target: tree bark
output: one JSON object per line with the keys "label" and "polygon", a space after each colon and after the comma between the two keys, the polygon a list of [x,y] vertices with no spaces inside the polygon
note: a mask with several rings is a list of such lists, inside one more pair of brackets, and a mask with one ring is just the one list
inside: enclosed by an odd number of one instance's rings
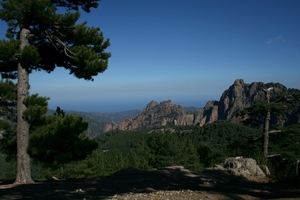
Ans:
{"label": "tree bark", "polygon": [[265,115],[264,130],[264,134],[263,132],[264,136],[263,149],[263,156],[266,158],[268,155],[268,151],[269,135],[269,128],[270,116],[270,112],[268,109],[266,116]]}
{"label": "tree bark", "polygon": [[[264,134],[263,149],[263,155],[266,159],[268,155],[269,134],[269,129],[270,117],[271,115],[270,110],[268,110],[265,117],[264,124],[264,131],[263,136]],[[267,89],[263,89],[263,90],[265,93],[265,97],[267,101],[268,105],[270,102],[270,91],[274,88],[271,88]]]}
{"label": "tree bark", "polygon": [[[28,71],[22,67],[21,63],[18,63],[18,73],[17,96],[17,174],[16,178],[15,183],[20,184],[28,184],[34,182],[31,176],[30,158],[27,152],[27,150],[29,139],[29,125],[27,121],[23,118],[23,112],[27,109],[23,102],[28,95],[29,91],[29,78]],[[25,46],[29,44],[28,39],[30,32],[28,29],[23,28],[20,33],[20,42],[21,40],[20,48],[21,52]]]}

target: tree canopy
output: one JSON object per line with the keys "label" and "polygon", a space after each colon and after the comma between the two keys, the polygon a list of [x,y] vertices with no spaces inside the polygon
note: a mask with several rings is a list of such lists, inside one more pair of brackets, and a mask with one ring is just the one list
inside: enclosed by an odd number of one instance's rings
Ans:
{"label": "tree canopy", "polygon": [[78,10],[80,6],[84,11],[89,12],[91,8],[97,8],[98,6],[98,1],[101,1],[99,0],[52,0],[51,3],[54,7],[63,7],[67,8],[71,10]]}
{"label": "tree canopy", "polygon": [[[85,133],[88,127],[88,122],[83,121],[82,117],[74,114],[66,115],[64,111],[58,106],[54,115],[45,115],[48,111],[48,102],[49,98],[37,96],[39,94],[34,94],[27,97],[24,102],[28,109],[24,112],[24,116],[30,125],[30,135],[28,151],[32,158],[38,161],[56,166],[73,161],[84,159],[89,154],[98,147],[98,143],[89,138]],[[16,84],[9,80],[5,81],[0,81],[0,111],[2,119],[0,119],[0,129],[1,133],[0,138],[0,151],[7,155],[7,159],[8,161],[16,159],[17,150],[16,137]]]}
{"label": "tree canopy", "polygon": [[[9,0],[1,3],[2,7],[0,11],[0,18],[7,22],[8,27],[7,34],[8,40],[4,40],[0,41],[0,70],[3,76],[7,77],[16,78],[18,63],[21,62],[23,66],[27,69],[29,73],[34,70],[44,70],[48,72],[52,71],[57,67],[63,67],[79,78],[83,78],[91,81],[92,77],[106,70],[110,54],[104,51],[110,44],[109,39],[105,40],[100,28],[94,27],[87,27],[87,22],[77,23],[80,16],[80,12],[67,12],[63,14],[57,13],[57,8],[54,6],[65,6],[69,9],[78,10],[78,6],[82,6],[85,10],[89,11],[90,7],[97,7],[96,1],[53,1],[47,0],[43,1],[25,0]],[[24,28],[30,32],[28,36],[29,44],[21,52],[19,47],[20,43],[19,38],[20,30]]]}
{"label": "tree canopy", "polygon": [[41,162],[46,163],[53,164],[57,165],[83,159],[94,150],[98,147],[98,143],[88,138],[84,131],[86,131],[88,127],[88,123],[83,121],[82,117],[72,114],[67,115],[60,115],[46,116],[43,125],[38,127],[31,132],[28,148],[29,155],[33,158]]}
{"label": "tree canopy", "polygon": [[16,85],[11,81],[7,80],[5,81],[1,80],[0,83],[0,150],[7,155],[11,156],[7,158],[16,158],[16,126],[15,128],[16,120]]}

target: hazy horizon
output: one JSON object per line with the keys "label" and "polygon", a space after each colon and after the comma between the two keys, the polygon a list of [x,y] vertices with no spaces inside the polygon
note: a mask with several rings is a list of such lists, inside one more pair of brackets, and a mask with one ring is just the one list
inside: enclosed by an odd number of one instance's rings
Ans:
{"label": "hazy horizon", "polygon": [[[119,112],[133,110],[143,110],[145,106],[146,106],[153,100],[159,103],[163,101],[171,100],[173,104],[181,105],[185,107],[189,107],[191,106],[199,108],[203,108],[207,102],[208,100],[177,100],[167,99],[163,100],[159,99],[153,99],[149,100],[146,100],[126,101],[122,103],[119,101],[113,101],[115,102],[109,101],[93,100],[78,102],[79,101],[68,102],[64,102],[62,101],[58,102],[52,101],[50,100],[48,106],[50,110],[54,110],[58,107],[66,111],[90,112],[97,112],[101,113],[108,112]],[[219,100],[217,99],[210,99],[213,100]]]}

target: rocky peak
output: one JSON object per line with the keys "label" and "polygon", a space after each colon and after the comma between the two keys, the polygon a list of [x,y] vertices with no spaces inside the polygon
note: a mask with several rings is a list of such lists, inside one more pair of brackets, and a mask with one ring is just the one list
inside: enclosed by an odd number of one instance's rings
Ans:
{"label": "rocky peak", "polygon": [[115,127],[113,126],[107,125],[107,129],[104,131],[108,131],[110,127],[111,128],[113,128],[111,130],[117,129],[122,130],[132,130],[142,128],[157,126],[165,126],[168,124],[172,124],[176,123],[176,120],[182,116],[186,115],[186,111],[184,107],[180,105],[173,104],[171,100],[166,100],[168,101],[163,101],[158,104],[156,101],[151,101],[135,118],[128,118],[124,120],[119,124]]}
{"label": "rocky peak", "polygon": [[153,99],[151,102],[147,104],[147,106],[142,110],[145,111],[150,110],[159,104],[155,101]]}
{"label": "rocky peak", "polygon": [[253,101],[258,100],[263,100],[265,99],[265,95],[263,89],[267,88],[272,87],[274,88],[274,92],[271,94],[273,98],[275,97],[275,93],[287,91],[286,87],[279,83],[273,83],[273,82],[265,84],[262,82],[254,82],[250,84],[245,84],[243,80],[241,79],[237,79],[232,86],[231,86],[226,90],[223,93],[219,101],[219,109],[218,115],[219,115],[218,119],[224,119],[226,120],[231,119],[232,116],[236,111],[241,110],[252,105]]}
{"label": "rocky peak", "polygon": [[208,101],[204,108],[197,111],[194,114],[192,125],[202,126],[208,123],[211,123],[217,120],[229,120],[238,123],[241,119],[232,117],[236,111],[242,110],[252,105],[253,101],[258,100],[265,100],[265,94],[263,90],[264,89],[272,87],[274,88],[271,94],[271,99],[275,99],[276,93],[280,93],[288,90],[283,84],[277,83],[272,83],[254,82],[250,84],[246,84],[243,79],[236,79],[232,85],[226,90],[222,94],[219,101],[214,100]]}

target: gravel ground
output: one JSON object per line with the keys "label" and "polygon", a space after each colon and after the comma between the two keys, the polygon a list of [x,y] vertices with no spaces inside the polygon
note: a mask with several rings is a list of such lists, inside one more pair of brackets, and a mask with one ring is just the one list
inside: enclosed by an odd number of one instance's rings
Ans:
{"label": "gravel ground", "polygon": [[300,191],[299,187],[285,184],[276,184],[271,182],[267,179],[260,179],[256,177],[252,177],[246,178],[234,176],[226,172],[212,169],[208,169],[200,173],[192,172],[181,167],[171,167],[163,169],[150,171],[143,171],[131,168],[122,170],[111,176],[91,179],[57,181],[37,182],[34,184],[23,185],[7,184],[0,184],[0,199],[85,199],[128,200],[173,200],[186,199],[193,200],[208,199],[212,200],[227,199],[247,199],[251,200],[258,199],[300,199]]}

